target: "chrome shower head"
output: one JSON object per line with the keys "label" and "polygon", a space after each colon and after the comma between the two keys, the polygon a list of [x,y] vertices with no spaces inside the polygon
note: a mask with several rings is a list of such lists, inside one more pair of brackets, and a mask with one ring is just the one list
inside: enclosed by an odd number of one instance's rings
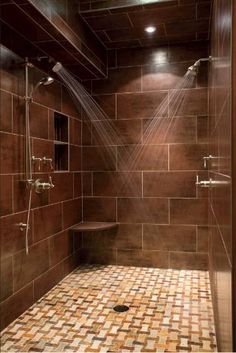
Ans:
{"label": "chrome shower head", "polygon": [[39,81],[38,82],[32,90],[30,94],[31,99],[32,98],[34,93],[38,88],[38,87],[42,85],[46,86],[51,84],[55,81],[54,80],[52,77],[48,76],[46,77],[44,77]]}
{"label": "chrome shower head", "polygon": [[58,62],[53,66],[52,71],[53,71],[57,73],[62,69],[62,64],[59,62]]}
{"label": "chrome shower head", "polygon": [[188,68],[188,73],[193,74],[191,75],[197,76],[199,68],[200,68],[201,62],[205,62],[210,61],[208,62],[212,61],[212,57],[211,56],[207,58],[202,58],[196,61],[193,65]]}
{"label": "chrome shower head", "polygon": [[200,65],[201,61],[199,60],[197,61],[193,64],[193,65],[188,68],[188,72],[194,75],[195,77],[198,73],[198,72]]}
{"label": "chrome shower head", "polygon": [[54,79],[51,77],[50,76],[42,78],[38,83],[37,86],[42,85],[49,85],[54,82]]}

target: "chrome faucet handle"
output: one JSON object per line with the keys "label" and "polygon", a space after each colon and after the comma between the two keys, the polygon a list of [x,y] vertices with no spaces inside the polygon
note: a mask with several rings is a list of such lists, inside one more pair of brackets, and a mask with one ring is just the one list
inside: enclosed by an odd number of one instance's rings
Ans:
{"label": "chrome faucet handle", "polygon": [[50,176],[49,175],[49,180],[50,188],[54,188],[55,186],[52,181],[52,177]]}
{"label": "chrome faucet handle", "polygon": [[40,171],[41,167],[42,158],[38,157],[35,157],[33,154],[32,159],[32,161],[34,164],[38,162],[38,171]]}
{"label": "chrome faucet handle", "polygon": [[50,166],[50,169],[53,170],[53,167],[52,160],[53,162],[52,158],[47,158],[45,155],[42,159],[42,160],[45,166],[48,162]]}

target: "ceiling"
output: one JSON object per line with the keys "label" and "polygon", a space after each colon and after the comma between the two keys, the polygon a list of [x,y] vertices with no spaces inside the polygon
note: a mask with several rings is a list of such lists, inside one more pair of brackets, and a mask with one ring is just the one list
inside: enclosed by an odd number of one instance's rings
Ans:
{"label": "ceiling", "polygon": [[[143,47],[156,45],[169,44],[179,42],[205,40],[209,39],[211,10],[212,0],[79,0],[79,12],[84,20],[104,45],[108,49],[116,49],[128,47]],[[156,30],[152,35],[145,32],[145,27],[150,25],[155,26]]]}

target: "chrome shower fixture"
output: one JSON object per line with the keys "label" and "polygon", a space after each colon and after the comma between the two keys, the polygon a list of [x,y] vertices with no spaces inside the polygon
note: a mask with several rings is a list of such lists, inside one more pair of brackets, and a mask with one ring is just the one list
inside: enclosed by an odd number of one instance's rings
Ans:
{"label": "chrome shower fixture", "polygon": [[44,77],[41,79],[40,80],[33,89],[30,94],[30,99],[32,99],[33,94],[37,89],[38,87],[42,85],[46,86],[51,84],[55,81],[54,80],[52,77],[48,76],[46,77]]}
{"label": "chrome shower fixture", "polygon": [[62,64],[59,62],[58,62],[53,66],[52,71],[53,71],[57,73],[58,72],[62,69]]}
{"label": "chrome shower fixture", "polygon": [[197,76],[199,68],[201,64],[201,62],[211,61],[211,56],[207,58],[202,58],[196,61],[193,65],[188,68],[188,72],[194,75],[195,76]]}
{"label": "chrome shower fixture", "polygon": [[54,82],[54,79],[52,77],[48,76],[49,77],[45,77],[40,80],[36,86],[38,87],[40,85],[49,85]]}

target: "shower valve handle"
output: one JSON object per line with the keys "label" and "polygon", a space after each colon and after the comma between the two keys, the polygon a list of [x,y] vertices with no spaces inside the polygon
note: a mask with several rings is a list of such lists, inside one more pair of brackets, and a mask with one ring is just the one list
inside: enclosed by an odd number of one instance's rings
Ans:
{"label": "shower valve handle", "polygon": [[42,159],[43,163],[46,165],[48,162],[50,166],[51,171],[52,170],[53,170],[52,158],[47,158],[45,155]]}
{"label": "shower valve handle", "polygon": [[38,171],[40,171],[41,167],[42,158],[38,157],[35,157],[33,154],[32,159],[33,163],[37,163],[38,161]]}
{"label": "shower valve handle", "polygon": [[41,193],[46,190],[48,190],[54,188],[54,185],[52,181],[52,177],[50,175],[49,180],[49,182],[42,182],[41,179],[37,179],[34,184],[35,185],[35,189],[36,193]]}

